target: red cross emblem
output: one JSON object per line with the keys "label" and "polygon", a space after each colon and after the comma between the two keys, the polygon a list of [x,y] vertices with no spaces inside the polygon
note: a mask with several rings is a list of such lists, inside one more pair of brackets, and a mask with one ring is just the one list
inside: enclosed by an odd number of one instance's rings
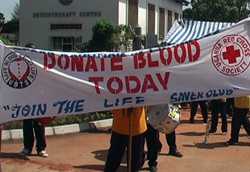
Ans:
{"label": "red cross emblem", "polygon": [[226,35],[218,40],[215,44],[212,50],[212,62],[217,71],[218,71],[222,74],[228,76],[236,76],[241,74],[245,72],[250,66],[250,44],[248,38],[245,37],[241,35],[233,34],[235,35]]}
{"label": "red cross emblem", "polygon": [[230,64],[233,64],[237,62],[237,58],[241,56],[240,50],[236,49],[235,50],[233,45],[232,45],[228,47],[226,47],[226,52],[223,52],[223,59],[228,60],[229,65]]}

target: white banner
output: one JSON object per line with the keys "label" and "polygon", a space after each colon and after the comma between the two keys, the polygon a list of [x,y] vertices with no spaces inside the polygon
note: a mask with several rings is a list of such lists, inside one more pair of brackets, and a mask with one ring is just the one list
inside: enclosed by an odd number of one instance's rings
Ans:
{"label": "white banner", "polygon": [[7,47],[1,44],[0,47],[1,81],[0,94],[0,123],[19,119],[80,114],[97,111],[104,111],[119,108],[133,107],[145,105],[186,102],[201,100],[216,99],[222,97],[233,97],[243,95],[250,95],[250,73],[249,69],[250,59],[250,46],[249,42],[250,20],[248,19],[218,34],[201,39],[171,47],[164,47],[159,49],[145,50],[126,53],[71,53],[57,52],[16,47]]}

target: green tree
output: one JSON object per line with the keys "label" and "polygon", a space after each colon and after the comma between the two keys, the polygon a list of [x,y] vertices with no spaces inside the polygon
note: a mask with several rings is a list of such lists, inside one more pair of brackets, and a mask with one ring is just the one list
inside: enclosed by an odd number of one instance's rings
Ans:
{"label": "green tree", "polygon": [[120,51],[123,50],[128,51],[128,47],[132,46],[132,41],[134,38],[134,34],[130,28],[128,27],[130,26],[124,25],[120,25],[115,28],[116,30],[114,35],[113,38],[115,41],[115,47],[114,47],[116,51]]}
{"label": "green tree", "polygon": [[11,15],[12,15],[12,20],[19,20],[19,11],[20,7],[18,3],[16,3],[16,4],[13,11]]}
{"label": "green tree", "polygon": [[9,41],[3,37],[1,36],[1,32],[4,24],[5,22],[5,18],[3,13],[0,13],[0,41],[1,41],[6,44],[9,44]]}
{"label": "green tree", "polygon": [[0,13],[0,33],[1,31],[5,21],[4,14],[2,13]]}
{"label": "green tree", "polygon": [[113,36],[115,32],[116,31],[114,26],[109,22],[106,20],[100,20],[92,29],[93,34],[92,38],[87,44],[85,48],[88,51],[112,51],[115,43],[114,42]]}
{"label": "green tree", "polygon": [[192,0],[191,4],[193,8],[191,8],[184,10],[183,14],[184,18],[196,20],[214,21],[229,22],[236,22],[247,17],[250,11],[249,11],[248,7],[248,3],[250,3],[250,0]]}
{"label": "green tree", "polygon": [[3,30],[4,33],[11,33],[18,34],[19,30],[19,9],[20,9],[18,4],[16,4],[14,8],[12,13],[12,17],[11,20],[5,23]]}
{"label": "green tree", "polygon": [[96,51],[94,52],[103,51],[116,51],[127,50],[131,43],[134,37],[133,33],[129,27],[125,25],[113,26],[109,21],[105,20],[100,20],[92,29],[93,35],[91,40],[83,45],[83,51],[87,51],[91,52]]}
{"label": "green tree", "polygon": [[3,31],[5,33],[11,33],[18,34],[19,30],[19,20],[11,20],[9,21],[4,24]]}

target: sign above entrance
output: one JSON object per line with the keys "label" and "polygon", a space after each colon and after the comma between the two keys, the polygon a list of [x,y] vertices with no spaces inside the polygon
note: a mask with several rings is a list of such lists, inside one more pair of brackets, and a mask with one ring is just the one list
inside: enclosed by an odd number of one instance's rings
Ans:
{"label": "sign above entrance", "polygon": [[70,11],[66,12],[37,12],[33,13],[33,18],[60,18],[77,17],[101,17],[102,15],[101,11],[82,11],[78,12],[74,11]]}
{"label": "sign above entrance", "polygon": [[63,5],[69,5],[74,1],[72,0],[59,0],[59,2]]}

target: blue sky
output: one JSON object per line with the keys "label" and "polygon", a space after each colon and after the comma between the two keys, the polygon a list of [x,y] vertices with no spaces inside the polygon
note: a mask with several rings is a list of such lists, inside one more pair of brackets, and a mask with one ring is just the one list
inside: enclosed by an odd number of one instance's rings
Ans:
{"label": "blue sky", "polygon": [[11,13],[12,13],[16,3],[19,3],[19,0],[0,0],[0,12],[4,14],[6,21],[7,21],[11,19]]}

